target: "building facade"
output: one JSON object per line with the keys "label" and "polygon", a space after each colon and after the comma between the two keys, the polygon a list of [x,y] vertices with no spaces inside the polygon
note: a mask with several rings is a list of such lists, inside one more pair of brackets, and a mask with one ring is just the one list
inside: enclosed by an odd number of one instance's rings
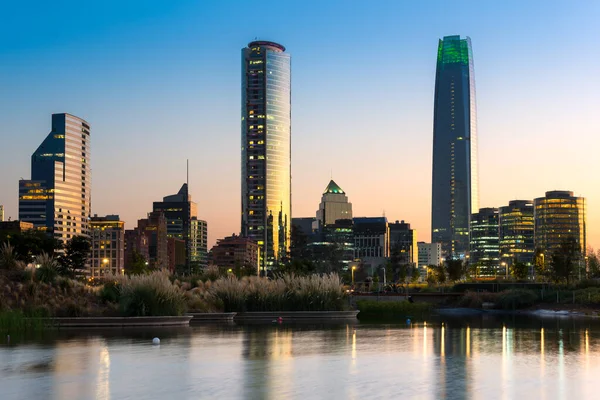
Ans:
{"label": "building facade", "polygon": [[500,255],[501,261],[510,267],[516,261],[532,266],[534,262],[535,252],[534,223],[534,212],[533,201],[529,200],[513,200],[506,206],[499,208],[499,229]]}
{"label": "building facade", "polygon": [[90,128],[89,124],[82,119],[69,114],[52,114],[52,130],[31,157],[31,180],[19,180],[19,220],[33,223],[36,228],[48,231],[64,244],[75,236],[89,237],[90,230],[89,223],[91,212]]}
{"label": "building facade", "polygon": [[108,215],[104,217],[99,217],[95,214],[90,220],[90,237],[91,241],[90,264],[89,270],[86,275],[90,278],[98,278],[108,274],[124,274],[125,270],[125,258],[124,254],[125,244],[125,235],[124,222],[120,220],[119,215]]}
{"label": "building facade", "polygon": [[259,250],[258,244],[253,239],[233,235],[228,237],[218,240],[216,245],[211,249],[211,263],[222,268],[231,269],[239,268],[243,267],[250,268],[258,272]]}
{"label": "building facade", "polygon": [[535,248],[543,251],[546,259],[549,259],[554,251],[560,248],[560,245],[566,240],[573,238],[579,247],[583,258],[586,253],[586,209],[585,198],[581,197],[575,197],[571,191],[547,191],[545,197],[534,199],[534,212]]}
{"label": "building facade", "polygon": [[130,230],[126,230],[124,235],[125,239],[125,267],[124,265],[126,271],[131,271],[137,258],[141,257],[142,260],[149,265],[149,247],[148,238],[144,232],[137,227]]}
{"label": "building facade", "polygon": [[470,38],[461,39],[460,36],[448,36],[439,41],[436,74],[434,108],[432,190],[432,242],[442,243],[442,249],[446,257],[462,258],[469,249],[469,223],[470,215],[478,211],[478,195],[477,127],[475,83],[472,48]]}
{"label": "building facade", "polygon": [[384,266],[389,255],[389,231],[387,218],[383,217],[363,217],[359,218],[353,218],[354,230],[354,256],[355,260],[359,260],[363,266],[371,275],[380,268]]}
{"label": "building facade", "polygon": [[323,193],[320,205],[316,215],[316,219],[318,223],[318,229],[322,229],[324,226],[335,224],[337,220],[352,220],[352,203],[348,203],[348,198],[343,190],[332,180],[331,180]]}
{"label": "building facade", "polygon": [[257,242],[260,248],[261,268],[266,269],[284,258],[289,250],[291,229],[291,57],[280,44],[264,41],[254,41],[242,50],[242,121],[241,125],[242,207],[241,234]]}
{"label": "building facade", "polygon": [[167,220],[163,213],[159,211],[148,213],[148,218],[138,220],[137,230],[146,237],[148,248],[148,265],[150,269],[160,270],[168,268],[168,247]]}
{"label": "building facade", "polygon": [[442,249],[440,243],[432,243],[418,242],[418,261],[419,267],[424,268],[431,266],[438,266],[442,264]]}
{"label": "building facade", "polygon": [[496,276],[500,270],[499,217],[499,212],[497,208],[481,208],[478,213],[471,214],[470,231],[470,245],[469,262],[477,268],[477,276]]}
{"label": "building facade", "polygon": [[3,222],[5,217],[4,216],[4,206],[2,205],[0,205],[0,222]]}
{"label": "building facade", "polygon": [[165,196],[162,202],[153,202],[153,212],[162,212],[167,220],[167,237],[184,241],[185,245],[185,252],[184,271],[187,273],[197,272],[206,266],[207,248],[207,222],[198,219],[197,210],[197,204],[193,202],[189,191],[188,184],[184,183],[177,194]]}
{"label": "building facade", "polygon": [[410,224],[403,221],[397,221],[394,223],[389,223],[389,241],[390,251],[389,249],[390,256],[395,255],[399,256],[400,263],[404,265],[414,264],[416,266],[418,263],[418,255],[417,232],[415,229],[411,229]]}

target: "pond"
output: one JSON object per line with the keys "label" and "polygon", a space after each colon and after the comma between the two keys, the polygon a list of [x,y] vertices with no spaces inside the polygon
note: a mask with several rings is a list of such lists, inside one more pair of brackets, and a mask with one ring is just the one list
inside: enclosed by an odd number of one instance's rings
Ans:
{"label": "pond", "polygon": [[[388,399],[392,398],[449,399],[513,399],[518,397],[536,399],[598,398],[597,378],[600,374],[600,322],[590,319],[549,319],[478,316],[396,324],[292,325],[285,324],[251,325],[207,325],[178,329],[99,330],[95,331],[66,330],[46,332],[40,337],[2,339],[0,346],[0,399],[288,399]],[[159,347],[151,344],[155,335],[161,339]]]}

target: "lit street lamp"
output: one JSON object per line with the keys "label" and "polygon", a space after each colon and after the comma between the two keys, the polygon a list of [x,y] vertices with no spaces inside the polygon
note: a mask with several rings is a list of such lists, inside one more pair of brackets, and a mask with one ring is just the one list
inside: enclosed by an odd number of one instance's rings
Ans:
{"label": "lit street lamp", "polygon": [[509,279],[508,278],[508,266],[506,262],[501,262],[501,264],[505,269],[505,280]]}
{"label": "lit street lamp", "polygon": [[356,266],[352,266],[351,272],[352,280],[352,284],[354,287],[355,281],[354,275],[356,268]]}

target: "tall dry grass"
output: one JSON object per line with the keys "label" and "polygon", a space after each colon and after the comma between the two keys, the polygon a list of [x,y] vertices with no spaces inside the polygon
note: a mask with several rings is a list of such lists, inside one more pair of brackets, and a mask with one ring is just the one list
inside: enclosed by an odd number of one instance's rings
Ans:
{"label": "tall dry grass", "polygon": [[324,275],[316,275],[299,277],[292,274],[283,275],[274,279],[252,276],[239,279],[232,276],[220,278],[213,283],[209,291],[215,298],[221,301],[225,312],[293,311],[336,311],[346,309],[347,303],[341,280],[336,273]]}

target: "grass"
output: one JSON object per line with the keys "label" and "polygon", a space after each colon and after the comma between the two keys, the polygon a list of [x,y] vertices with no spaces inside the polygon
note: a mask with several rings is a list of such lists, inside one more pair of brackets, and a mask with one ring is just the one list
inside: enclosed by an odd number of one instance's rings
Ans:
{"label": "grass", "polygon": [[9,334],[14,332],[19,333],[31,331],[43,331],[46,327],[42,318],[46,316],[41,314],[31,314],[27,315],[22,311],[16,310],[14,311],[6,311],[0,312],[0,332],[3,333]]}
{"label": "grass", "polygon": [[411,303],[408,301],[385,301],[363,300],[358,300],[357,304],[359,311],[358,318],[361,320],[403,320],[407,318],[424,318],[430,315],[433,309],[432,305],[428,303]]}

